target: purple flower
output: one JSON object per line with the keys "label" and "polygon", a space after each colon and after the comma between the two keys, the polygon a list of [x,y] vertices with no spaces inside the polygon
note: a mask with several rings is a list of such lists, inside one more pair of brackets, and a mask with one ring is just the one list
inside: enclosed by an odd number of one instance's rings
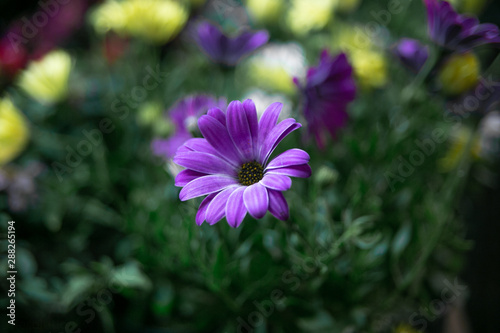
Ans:
{"label": "purple flower", "polygon": [[353,70],[344,52],[332,58],[325,49],[321,55],[319,65],[308,70],[305,87],[300,85],[297,78],[294,78],[294,82],[301,89],[304,101],[304,114],[307,121],[308,121],[309,133],[314,136],[319,147],[324,148],[326,140],[326,133],[329,132],[332,137],[335,137],[338,129],[343,127],[348,118],[346,110],[348,104],[354,100],[356,91],[355,83],[352,74]]}
{"label": "purple flower", "polygon": [[403,38],[393,47],[392,52],[396,58],[400,60],[401,63],[414,72],[417,73],[419,72],[427,60],[429,55],[429,51],[428,47],[423,45],[418,41],[413,39],[407,38]]}
{"label": "purple flower", "polygon": [[288,220],[289,212],[287,203],[282,193],[291,187],[291,177],[307,178],[312,174],[308,164],[309,156],[305,151],[298,149],[290,149],[279,155],[269,162],[269,158],[279,143],[291,132],[302,126],[291,117],[276,124],[282,108],[282,103],[273,103],[264,112],[259,122],[256,107],[252,100],[242,102],[234,101],[229,104],[226,114],[217,108],[212,109],[198,120],[199,129],[205,138],[196,138],[188,140],[177,152],[173,162],[186,168],[177,175],[175,182],[176,186],[183,187],[179,196],[182,201],[201,196],[208,195],[202,202],[196,216],[196,224],[201,225],[205,220],[210,224],[215,224],[225,216],[230,226],[236,228],[241,224],[247,212],[256,219],[262,218],[268,210],[279,220]]}
{"label": "purple flower", "polygon": [[229,37],[225,35],[215,26],[207,22],[202,22],[197,29],[197,41],[201,49],[215,62],[231,66],[236,65],[240,59],[267,43],[269,39],[269,33],[264,30],[253,32],[248,31],[240,33],[238,36],[233,37]]}
{"label": "purple flower", "polygon": [[193,137],[191,133],[191,127],[195,127],[199,117],[204,114],[210,109],[216,107],[223,109],[226,107],[226,100],[222,98],[218,100],[215,97],[207,95],[192,95],[184,98],[177,102],[168,112],[168,116],[174,124],[175,130],[174,134],[169,139],[155,139],[152,143],[152,149],[154,154],[168,159],[173,158],[177,149],[189,139]]}
{"label": "purple flower", "polygon": [[497,26],[492,24],[480,24],[476,18],[458,14],[448,2],[436,0],[423,0],[427,8],[428,24],[428,29],[430,37],[435,43],[443,47],[452,51],[464,52],[478,46],[493,43],[500,43],[499,31]]}

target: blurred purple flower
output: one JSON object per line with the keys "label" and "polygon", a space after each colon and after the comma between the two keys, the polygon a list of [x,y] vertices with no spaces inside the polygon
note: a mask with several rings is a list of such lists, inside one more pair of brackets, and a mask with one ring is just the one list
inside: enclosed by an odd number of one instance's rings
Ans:
{"label": "blurred purple flower", "polygon": [[403,38],[393,47],[392,52],[397,59],[404,65],[412,71],[418,73],[421,69],[427,60],[429,55],[429,51],[428,47],[423,45],[418,41],[414,39],[407,38]]}
{"label": "blurred purple flower", "polygon": [[308,178],[312,173],[308,164],[309,156],[305,151],[298,149],[290,149],[277,156],[269,162],[269,158],[277,146],[288,134],[302,126],[291,117],[277,124],[282,107],[281,102],[269,105],[258,122],[256,107],[252,100],[234,101],[229,104],[226,114],[217,108],[212,109],[198,120],[199,128],[204,137],[188,140],[177,152],[173,162],[186,168],[178,174],[175,181],[176,186],[183,187],[178,197],[183,201],[206,195],[199,208],[195,221],[200,226],[205,220],[211,225],[217,223],[225,216],[229,225],[235,229],[241,224],[247,212],[256,219],[262,218],[268,210],[278,219],[285,220],[289,218],[289,207],[281,191],[289,190],[292,183],[290,177]]}
{"label": "blurred purple flower", "polygon": [[7,194],[10,211],[17,212],[25,210],[29,204],[33,204],[37,198],[35,179],[45,168],[40,162],[33,162],[24,168],[18,167],[8,166],[0,170],[0,192],[5,191]]}
{"label": "blurred purple flower", "polygon": [[309,133],[314,136],[319,147],[324,149],[326,142],[326,132],[329,132],[331,136],[335,138],[337,130],[345,125],[348,118],[347,110],[347,105],[354,100],[356,93],[356,89],[355,82],[353,78],[353,70],[347,59],[345,53],[341,53],[332,58],[325,49],[321,54],[319,63],[317,67],[312,67],[308,70],[306,82],[305,86],[301,86],[297,78],[293,80],[301,90],[304,101],[304,114],[308,123]]}
{"label": "blurred purple flower", "polygon": [[497,26],[493,24],[480,24],[476,18],[458,14],[447,1],[431,0],[423,0],[427,8],[428,26],[429,35],[432,41],[445,48],[452,51],[463,52],[484,44],[496,43],[500,43],[499,31]]}
{"label": "blurred purple flower", "polygon": [[226,107],[226,101],[224,98],[216,99],[215,97],[208,95],[192,95],[184,98],[177,102],[167,113],[167,115],[172,122],[175,128],[174,134],[169,139],[155,139],[152,143],[152,149],[154,154],[169,159],[173,158],[177,149],[189,139],[193,137],[191,130],[195,128],[199,117],[206,113],[209,109],[217,107],[223,109]]}
{"label": "blurred purple flower", "polygon": [[218,27],[207,22],[202,22],[197,29],[197,42],[200,47],[213,61],[230,66],[236,65],[240,59],[267,43],[269,39],[269,34],[267,31],[263,30],[255,32],[247,31],[242,32],[238,35],[233,37],[228,37],[221,32]]}

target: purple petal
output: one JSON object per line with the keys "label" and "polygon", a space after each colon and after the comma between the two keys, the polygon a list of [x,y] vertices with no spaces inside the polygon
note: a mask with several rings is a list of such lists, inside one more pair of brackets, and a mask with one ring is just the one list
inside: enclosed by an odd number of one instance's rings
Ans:
{"label": "purple petal", "polygon": [[218,154],[216,150],[210,145],[206,139],[200,138],[193,138],[185,142],[184,146],[188,148],[192,151],[202,152],[214,155]]}
{"label": "purple petal", "polygon": [[[194,138],[189,140],[183,145],[188,148],[192,151],[202,152],[214,155],[219,157],[223,159],[235,167],[239,167],[239,164],[234,161],[229,160],[229,159],[221,154],[211,146],[206,139],[202,138]],[[178,153],[185,152],[187,151],[181,151],[182,146],[177,152]]]}
{"label": "purple petal", "polygon": [[225,215],[225,209],[229,196],[240,186],[231,186],[218,193],[211,202],[207,209],[206,214],[206,221],[211,225],[212,225],[220,221]]}
{"label": "purple petal", "polygon": [[274,169],[296,165],[308,164],[310,157],[308,153],[300,149],[291,149],[286,151],[279,155],[275,158],[267,165],[266,170]]}
{"label": "purple petal", "polygon": [[186,169],[178,173],[175,179],[175,186],[182,187],[186,185],[191,181],[197,178],[202,177],[207,175],[208,174],[197,172],[192,170]]}
{"label": "purple petal", "polygon": [[156,139],[152,141],[151,148],[155,155],[163,157],[167,159],[173,158],[178,148],[182,146],[188,139],[192,138],[191,134],[184,132],[179,132],[167,139]]}
{"label": "purple petal", "polygon": [[232,166],[221,158],[217,156],[206,153],[193,151],[191,152],[176,154],[173,160],[175,163],[186,168],[203,173],[210,174],[225,174],[233,176],[237,176],[237,170]]}
{"label": "purple petal", "polygon": [[281,111],[284,104],[276,102],[268,106],[261,117],[259,124],[259,134],[258,143],[260,147],[269,133],[276,125]]}
{"label": "purple petal", "polygon": [[279,191],[286,191],[290,189],[292,184],[291,180],[288,176],[272,174],[266,174],[260,182],[263,185],[269,189],[271,189]]}
{"label": "purple petal", "polygon": [[262,144],[260,152],[259,161],[262,165],[266,164],[267,160],[274,150],[279,143],[289,134],[293,131],[301,127],[301,124],[296,122],[294,118],[290,118],[284,120],[274,127],[269,133]]}
{"label": "purple petal", "polygon": [[244,203],[250,215],[257,219],[263,218],[267,211],[269,203],[269,199],[266,187],[265,187],[259,183],[256,183],[246,188],[243,194]]}
{"label": "purple petal", "polygon": [[198,35],[197,41],[202,50],[211,58],[216,61],[222,58],[223,55],[222,50],[218,45],[217,41],[222,38],[226,38],[218,28],[208,22],[202,22],[198,27],[197,31]]}
{"label": "purple petal", "polygon": [[253,157],[257,156],[258,152],[259,125],[257,116],[257,112],[256,107],[253,101],[248,99],[243,102],[243,106],[245,110],[250,131],[252,137],[253,153]]}
{"label": "purple petal", "polygon": [[243,197],[246,187],[238,187],[229,197],[227,201],[226,208],[226,218],[228,223],[231,227],[236,228],[241,224],[245,216],[246,216],[247,210],[244,203]]}
{"label": "purple petal", "polygon": [[251,132],[245,109],[243,108],[243,104],[239,101],[234,101],[229,104],[227,111],[227,128],[230,135],[234,144],[238,149],[242,156],[244,160],[248,161],[254,159],[253,150],[253,141]]}
{"label": "purple petal", "polygon": [[200,225],[205,221],[207,209],[210,203],[216,195],[218,193],[215,193],[208,195],[202,202],[199,207],[197,212],[195,222],[196,220],[197,225]]}
{"label": "purple petal", "polygon": [[219,108],[213,108],[208,111],[207,115],[212,117],[218,120],[225,126],[226,126],[226,116],[224,112]]}
{"label": "purple petal", "polygon": [[289,218],[289,208],[285,198],[282,193],[278,191],[268,190],[269,198],[269,210],[271,214],[280,220],[284,221]]}
{"label": "purple petal", "polygon": [[201,132],[205,139],[222,155],[228,160],[236,164],[241,164],[241,159],[237,149],[234,145],[230,136],[225,126],[220,123],[219,121],[212,117],[208,116],[203,116],[199,119],[198,124]]}
{"label": "purple petal", "polygon": [[306,178],[310,177],[312,172],[310,166],[306,164],[302,165],[299,165],[283,168],[274,169],[266,171],[266,175],[273,174],[280,175],[284,175],[292,177],[302,178]]}
{"label": "purple petal", "polygon": [[229,186],[238,184],[237,180],[232,177],[225,175],[210,175],[198,178],[193,180],[183,187],[183,188],[180,192],[179,197],[181,201],[185,201],[193,198],[217,192]]}

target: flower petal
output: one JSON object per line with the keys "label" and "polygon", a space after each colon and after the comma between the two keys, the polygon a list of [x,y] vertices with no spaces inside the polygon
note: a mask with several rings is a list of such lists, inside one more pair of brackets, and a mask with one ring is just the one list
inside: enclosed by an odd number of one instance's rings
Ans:
{"label": "flower petal", "polygon": [[266,171],[266,175],[270,174],[283,175],[300,178],[307,178],[311,176],[312,172],[310,166],[306,164],[302,165],[299,165],[281,168],[273,169]]}
{"label": "flower petal", "polygon": [[301,127],[301,124],[296,122],[294,118],[290,118],[284,120],[274,127],[269,133],[262,144],[260,152],[259,161],[262,165],[266,164],[267,160],[274,150],[279,143],[289,134],[293,131]]}
{"label": "flower petal", "polygon": [[286,191],[290,189],[292,184],[292,182],[290,178],[286,176],[282,175],[269,174],[265,174],[263,178],[260,182],[263,185],[269,189],[271,189],[279,191]]}
{"label": "flower petal", "polygon": [[226,126],[226,116],[224,112],[221,109],[217,108],[213,108],[208,111],[207,115],[212,117],[218,120],[225,126]]}
{"label": "flower petal", "polygon": [[191,152],[181,153],[176,155],[172,161],[177,164],[186,168],[203,173],[210,174],[225,174],[233,176],[237,176],[237,170],[227,162],[219,157],[211,154],[200,152],[193,151]]}
{"label": "flower petal", "polygon": [[253,158],[257,157],[258,151],[259,125],[257,116],[257,112],[256,107],[254,103],[251,99],[248,99],[243,102],[243,106],[246,114],[250,131],[252,137],[253,153]]}
{"label": "flower petal", "polygon": [[267,165],[266,170],[274,169],[296,165],[308,164],[310,157],[308,153],[300,149],[291,149],[286,151],[279,155],[275,158]]}
{"label": "flower petal", "polygon": [[[235,161],[230,160],[226,157],[219,153],[206,139],[202,138],[194,138],[187,141],[186,142],[183,147],[187,147],[189,150],[193,151],[202,152],[214,155],[219,157],[226,161],[235,167],[240,167]],[[176,153],[186,152],[186,150],[181,150],[182,146]]]}
{"label": "flower petal", "polygon": [[259,124],[259,137],[258,141],[260,147],[269,133],[276,125],[281,111],[284,104],[276,102],[268,106],[262,115]]}
{"label": "flower petal", "polygon": [[207,174],[194,171],[189,169],[185,169],[185,170],[180,171],[175,178],[175,186],[182,187],[189,183],[191,181],[197,178],[202,177],[207,175]]}
{"label": "flower petal", "polygon": [[286,200],[281,192],[272,190],[268,190],[269,200],[269,210],[273,216],[283,221],[287,220],[289,217],[289,208]]}
{"label": "flower petal", "polygon": [[239,101],[234,101],[229,104],[227,111],[227,128],[235,146],[237,147],[242,156],[244,160],[248,161],[254,159],[253,150],[253,141],[248,120],[247,115],[242,103]]}
{"label": "flower petal", "polygon": [[227,201],[226,206],[226,218],[228,223],[231,227],[235,228],[239,227],[247,213],[247,209],[244,204],[243,195],[247,187],[239,187],[231,193]]}
{"label": "flower petal", "polygon": [[154,139],[151,145],[152,150],[155,155],[167,158],[172,158],[175,154],[179,147],[181,147],[186,141],[192,137],[189,133],[181,131],[182,132],[178,132],[169,138],[167,139]]}
{"label": "flower petal", "polygon": [[194,138],[187,140],[184,144],[184,146],[188,148],[192,151],[202,152],[214,155],[218,154],[217,153],[217,151],[210,145],[206,139],[200,138]]}
{"label": "flower petal", "polygon": [[212,225],[220,221],[225,215],[225,208],[229,197],[239,186],[231,186],[218,193],[214,198],[209,205],[207,209],[206,216],[206,221],[211,225]]}
{"label": "flower petal", "polygon": [[238,184],[237,180],[232,177],[225,175],[210,175],[198,178],[197,178],[188,183],[180,192],[179,197],[181,201],[185,201],[193,198],[217,192],[229,186]]}
{"label": "flower petal", "polygon": [[218,120],[210,116],[205,115],[199,118],[198,124],[201,132],[204,137],[210,144],[214,148],[229,161],[231,161],[236,164],[241,164],[241,159],[237,149],[234,145],[230,136],[225,126],[221,124]]}
{"label": "flower petal", "polygon": [[243,194],[244,203],[250,215],[257,219],[263,218],[267,211],[269,203],[269,199],[267,189],[261,183],[256,183],[246,188]]}
{"label": "flower petal", "polygon": [[208,195],[202,202],[199,207],[197,212],[195,222],[196,220],[197,225],[200,225],[205,221],[206,217],[206,212],[208,207],[210,203],[216,195],[218,193],[215,193]]}

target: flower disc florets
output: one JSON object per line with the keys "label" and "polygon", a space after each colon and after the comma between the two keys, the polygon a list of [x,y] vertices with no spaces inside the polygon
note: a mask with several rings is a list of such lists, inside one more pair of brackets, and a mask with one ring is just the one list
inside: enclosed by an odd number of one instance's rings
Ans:
{"label": "flower disc florets", "polygon": [[239,183],[243,185],[248,186],[256,183],[260,181],[263,177],[263,173],[264,169],[258,162],[252,161],[254,162],[250,162],[243,164],[238,174]]}

